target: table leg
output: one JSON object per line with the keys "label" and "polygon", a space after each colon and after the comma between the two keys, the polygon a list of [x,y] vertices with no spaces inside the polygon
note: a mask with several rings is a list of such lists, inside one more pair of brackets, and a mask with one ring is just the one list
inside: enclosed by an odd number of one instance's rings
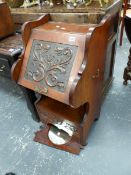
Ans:
{"label": "table leg", "polygon": [[131,49],[130,47],[129,53],[127,66],[124,71],[124,72],[123,76],[124,80],[123,84],[126,85],[127,85],[129,79],[130,81],[131,79]]}

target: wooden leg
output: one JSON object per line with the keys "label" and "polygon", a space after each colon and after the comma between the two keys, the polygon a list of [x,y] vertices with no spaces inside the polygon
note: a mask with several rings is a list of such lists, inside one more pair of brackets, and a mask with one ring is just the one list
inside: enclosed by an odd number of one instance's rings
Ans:
{"label": "wooden leg", "polygon": [[122,18],[121,26],[120,35],[120,44],[119,42],[120,46],[122,46],[122,42],[124,29],[124,20],[126,13],[127,8],[128,10],[128,0],[124,0],[124,4]]}
{"label": "wooden leg", "polygon": [[87,114],[85,116],[81,125],[81,138],[80,143],[82,146],[86,146],[87,144],[87,137],[92,124],[94,121],[94,120],[98,120],[98,119],[100,115],[100,111],[101,101],[100,103],[101,98],[99,99],[98,99],[95,98],[91,100],[89,104],[89,108],[87,110]]}
{"label": "wooden leg", "polygon": [[122,46],[122,42],[124,30],[124,18],[122,18],[121,26],[120,35],[120,41],[119,45]]}
{"label": "wooden leg", "polygon": [[123,84],[126,85],[127,85],[129,79],[130,81],[131,79],[131,49],[130,47],[129,53],[127,66],[124,71],[123,77],[124,81]]}

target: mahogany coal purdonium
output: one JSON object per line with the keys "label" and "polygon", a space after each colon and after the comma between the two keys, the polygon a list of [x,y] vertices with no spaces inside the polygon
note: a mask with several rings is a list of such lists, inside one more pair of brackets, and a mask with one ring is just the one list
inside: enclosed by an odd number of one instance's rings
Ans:
{"label": "mahogany coal purdonium", "polygon": [[[131,48],[130,46],[128,60],[127,67],[125,68],[123,76],[124,80],[123,84],[126,85],[127,85],[129,79],[130,81],[131,79]],[[131,43],[131,15],[129,16],[125,16],[125,20],[124,18],[125,22],[124,20],[125,24],[125,29],[127,37],[130,43]]]}
{"label": "mahogany coal purdonium", "polygon": [[[111,1],[109,0],[109,3],[105,4],[101,7],[100,6],[99,1],[92,1],[92,3],[88,6],[77,6],[76,8],[70,9],[66,8],[66,6],[61,4],[57,5],[54,4],[53,8],[49,8],[42,5],[40,9],[39,6],[36,6],[28,8],[16,8],[11,9],[12,15],[14,19],[16,28],[20,29],[22,24],[27,21],[31,21],[47,13],[50,13],[52,22],[53,21],[60,22],[72,23],[83,24],[100,24],[100,23],[104,16],[109,15],[113,16],[112,17],[111,28],[110,32],[111,32],[107,42],[108,42],[108,45],[105,58],[104,82],[103,85],[103,97],[105,96],[104,95],[107,91],[108,90],[113,79],[113,74],[115,57],[116,47],[116,43],[119,19],[119,14],[122,4],[120,0],[115,0]],[[36,98],[35,94],[30,90],[30,93],[28,89],[23,89],[27,92],[29,92],[29,93],[25,95],[29,97],[28,101],[29,103],[28,107],[32,106],[33,103]],[[39,117],[35,117],[34,119],[39,121]],[[30,108],[34,111],[37,110],[34,108]]]}
{"label": "mahogany coal purdonium", "polygon": [[[118,12],[117,14],[107,15],[103,17],[99,24],[82,24],[63,22],[53,21],[51,15],[47,14],[35,21],[25,23],[23,27],[23,37],[24,49],[23,53],[15,63],[12,68],[12,77],[18,84],[39,94],[39,96],[35,102],[35,107],[37,111],[39,118],[43,125],[35,134],[34,141],[41,143],[60,149],[68,151],[75,154],[79,154],[81,148],[86,145],[86,142],[89,130],[94,120],[99,117],[101,105],[103,88],[105,80],[105,73],[106,59],[107,55],[112,59],[115,57],[109,53],[109,47],[115,54],[115,46],[117,29],[118,23],[116,22],[114,26],[114,21],[118,21]],[[113,65],[114,59],[109,63]]]}
{"label": "mahogany coal purdonium", "polygon": [[[11,9],[12,15],[14,19],[16,28],[19,29],[21,28],[21,25],[27,21],[33,21],[42,15],[49,13],[51,17],[51,21],[58,22],[62,22],[66,24],[67,27],[69,23],[80,24],[86,24],[84,25],[91,24],[95,26],[96,26],[100,24],[102,19],[107,15],[111,15],[111,22],[110,33],[108,37],[107,44],[107,46],[105,58],[104,79],[102,93],[104,98],[105,94],[108,90],[113,79],[113,74],[115,58],[117,34],[119,21],[119,15],[122,4],[120,0],[115,0],[111,1],[109,0],[109,4],[104,4],[103,7],[100,7],[99,1],[92,1],[92,3],[88,6],[77,6],[76,8],[70,9],[66,8],[66,6],[61,4],[62,5],[55,5],[51,8],[50,8],[43,6],[40,9],[38,5],[33,7],[27,8],[16,8]],[[36,111],[36,108],[32,105],[37,98],[35,95],[39,93],[34,93],[33,91],[26,88],[24,88],[24,91],[26,95],[28,103],[29,109],[32,111]],[[100,42],[96,44],[100,47],[101,45],[100,51],[104,49]],[[36,117],[34,119],[39,121],[39,115],[35,115]],[[97,54],[94,53],[95,58],[97,59]],[[99,69],[95,71],[99,73]],[[66,83],[66,78],[65,81]]]}

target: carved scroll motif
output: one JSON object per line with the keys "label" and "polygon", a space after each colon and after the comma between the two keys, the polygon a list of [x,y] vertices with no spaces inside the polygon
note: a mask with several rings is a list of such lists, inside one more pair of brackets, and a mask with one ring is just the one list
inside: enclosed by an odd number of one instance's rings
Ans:
{"label": "carved scroll motif", "polygon": [[76,53],[76,46],[64,45],[59,43],[55,43],[43,41],[39,41],[35,40],[33,43],[26,72],[25,77],[26,79],[34,81],[38,83],[39,84],[44,86],[44,88],[48,89],[48,87],[54,88],[58,90],[63,92],[65,88],[71,69],[73,63],[74,57]]}

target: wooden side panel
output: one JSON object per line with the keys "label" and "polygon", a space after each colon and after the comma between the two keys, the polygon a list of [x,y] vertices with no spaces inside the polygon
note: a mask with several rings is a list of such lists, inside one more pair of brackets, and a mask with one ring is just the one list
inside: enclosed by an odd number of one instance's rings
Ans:
{"label": "wooden side panel", "polygon": [[14,23],[8,6],[6,3],[0,3],[0,39],[5,37],[13,33],[14,33]]}
{"label": "wooden side panel", "polygon": [[104,86],[107,86],[105,85],[110,83],[108,82],[112,79],[114,68],[115,57],[116,49],[116,44],[118,31],[119,17],[119,12],[116,13],[116,14],[112,16],[111,21],[110,32],[108,37],[107,48],[106,56],[105,61],[105,66],[104,81]]}
{"label": "wooden side panel", "polygon": [[104,80],[104,84],[108,82],[107,81],[111,78],[112,78],[114,66],[114,62],[115,58],[114,59],[115,55],[115,50],[116,46],[115,48],[116,42],[116,37],[114,34],[113,38],[108,41],[107,53],[106,54],[105,67]]}
{"label": "wooden side panel", "polygon": [[[84,118],[82,123],[81,124],[81,144],[84,145],[86,144],[86,140],[88,133],[89,130],[94,119],[99,117],[102,98],[102,90],[104,77],[105,61],[107,49],[107,43],[110,33],[111,19],[110,15],[109,17],[105,17],[99,26],[95,28],[90,40],[89,45],[87,49],[86,57],[87,61],[85,61],[85,67],[84,71],[79,73],[72,87],[72,91],[70,94],[70,104],[75,107],[79,107],[78,106],[88,102],[89,106],[89,108],[87,111],[87,113]],[[80,66],[82,67],[83,66],[84,68],[84,65]]]}

